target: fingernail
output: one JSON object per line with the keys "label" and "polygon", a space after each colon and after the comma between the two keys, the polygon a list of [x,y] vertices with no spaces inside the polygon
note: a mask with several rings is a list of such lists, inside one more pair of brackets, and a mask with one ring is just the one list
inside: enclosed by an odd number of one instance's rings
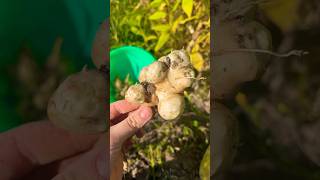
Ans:
{"label": "fingernail", "polygon": [[107,178],[107,158],[106,153],[107,152],[103,151],[98,155],[96,164],[99,175],[104,178]]}
{"label": "fingernail", "polygon": [[146,121],[150,119],[152,115],[152,110],[150,108],[146,107],[141,107],[139,114],[141,118],[141,119],[146,120]]}

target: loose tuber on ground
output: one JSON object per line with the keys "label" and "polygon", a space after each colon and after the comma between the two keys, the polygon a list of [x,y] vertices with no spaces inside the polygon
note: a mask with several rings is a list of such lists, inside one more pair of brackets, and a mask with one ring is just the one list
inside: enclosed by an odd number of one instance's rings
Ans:
{"label": "loose tuber on ground", "polygon": [[190,61],[188,53],[184,50],[174,50],[169,54],[160,58],[159,60],[154,62],[148,66],[143,68],[140,73],[139,78],[140,84],[132,85],[127,91],[125,97],[126,100],[133,103],[149,105],[150,106],[157,106],[159,115],[166,120],[173,120],[179,118],[182,114],[184,110],[185,104],[183,93],[187,88],[191,86],[195,77],[195,73]]}

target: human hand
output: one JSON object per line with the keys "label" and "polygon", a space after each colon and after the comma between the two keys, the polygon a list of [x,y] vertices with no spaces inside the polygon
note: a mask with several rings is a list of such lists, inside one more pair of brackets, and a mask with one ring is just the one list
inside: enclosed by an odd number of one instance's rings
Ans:
{"label": "human hand", "polygon": [[111,169],[111,179],[121,179],[122,173],[122,162],[123,158],[121,152],[123,143],[139,130],[145,124],[152,118],[152,108],[131,104],[125,101],[119,101],[110,105],[110,118],[111,122],[110,135],[110,167],[108,167],[107,158],[107,134],[96,134],[92,135],[71,133],[62,129],[57,128],[49,121],[45,120],[26,124],[6,132],[0,134],[0,167],[1,171],[0,176],[1,180],[21,179],[28,180],[44,180],[48,179],[59,180],[67,180],[71,179],[84,180],[106,180],[109,174],[107,170]]}
{"label": "human hand", "polygon": [[150,121],[153,115],[152,109],[149,107],[132,104],[124,100],[123,100],[110,104],[110,119],[111,123],[110,132],[110,164],[111,180],[121,180],[123,171],[123,159],[122,148],[124,144],[127,140],[141,129],[146,123]]}
{"label": "human hand", "polygon": [[0,179],[3,180],[20,179],[29,180],[45,180],[49,179],[58,180],[103,180],[107,179],[107,135],[106,134],[87,135],[70,133],[64,130],[57,128],[48,121],[47,120],[29,123],[4,133],[0,134],[0,142],[1,146],[0,151]]}

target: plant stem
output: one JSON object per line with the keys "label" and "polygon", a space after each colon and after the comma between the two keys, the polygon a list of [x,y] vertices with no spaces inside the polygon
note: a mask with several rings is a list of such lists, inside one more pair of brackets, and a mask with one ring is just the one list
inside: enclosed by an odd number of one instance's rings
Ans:
{"label": "plant stem", "polygon": [[224,49],[219,51],[215,53],[214,52],[214,56],[218,56],[229,52],[241,52],[258,53],[268,54],[270,55],[282,58],[284,58],[292,56],[301,56],[309,54],[309,52],[301,50],[292,50],[287,53],[278,53],[267,50],[259,49],[249,49],[241,48],[238,48],[234,49]]}

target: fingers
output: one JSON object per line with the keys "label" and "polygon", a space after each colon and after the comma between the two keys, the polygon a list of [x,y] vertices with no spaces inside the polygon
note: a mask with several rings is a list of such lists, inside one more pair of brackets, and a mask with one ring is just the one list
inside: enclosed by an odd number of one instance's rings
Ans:
{"label": "fingers", "polygon": [[150,121],[153,115],[152,109],[150,107],[142,106],[140,108],[135,111],[131,112],[126,119],[115,125],[110,128],[110,144],[112,147],[112,144],[117,144],[122,145],[122,143],[134,134],[149,121]]}
{"label": "fingers", "polygon": [[7,132],[0,135],[0,142],[1,146],[0,151],[0,167],[1,171],[0,175],[0,179],[15,179],[24,175],[31,171],[34,167],[41,165],[48,164],[52,162],[89,149],[98,139],[98,135],[91,135],[71,134],[61,129],[56,128],[48,121],[41,121],[30,123]]}
{"label": "fingers", "polygon": [[95,180],[103,180],[107,179],[108,175],[107,168],[108,170],[107,163],[107,136],[102,136],[99,140],[97,144],[89,151],[74,159],[65,166],[61,167],[57,176],[54,177],[53,180],[75,180],[73,179],[82,180],[86,180],[90,179]]}
{"label": "fingers", "polygon": [[121,151],[122,147],[127,140],[133,135],[139,131],[146,123],[150,121],[153,115],[152,109],[149,107],[144,106],[140,106],[139,109],[136,110],[130,113],[129,114],[127,118],[115,125],[110,128],[110,161],[111,175],[111,179],[121,179],[123,169],[122,158],[122,153]]}
{"label": "fingers", "polygon": [[115,102],[110,105],[110,120],[112,120],[123,114],[130,112],[139,108],[139,105],[131,103],[125,100],[121,100],[116,102]]}
{"label": "fingers", "polygon": [[122,121],[128,117],[128,113],[124,114],[122,114],[115,118],[111,120],[110,125],[111,126],[115,125],[116,124],[117,124]]}

